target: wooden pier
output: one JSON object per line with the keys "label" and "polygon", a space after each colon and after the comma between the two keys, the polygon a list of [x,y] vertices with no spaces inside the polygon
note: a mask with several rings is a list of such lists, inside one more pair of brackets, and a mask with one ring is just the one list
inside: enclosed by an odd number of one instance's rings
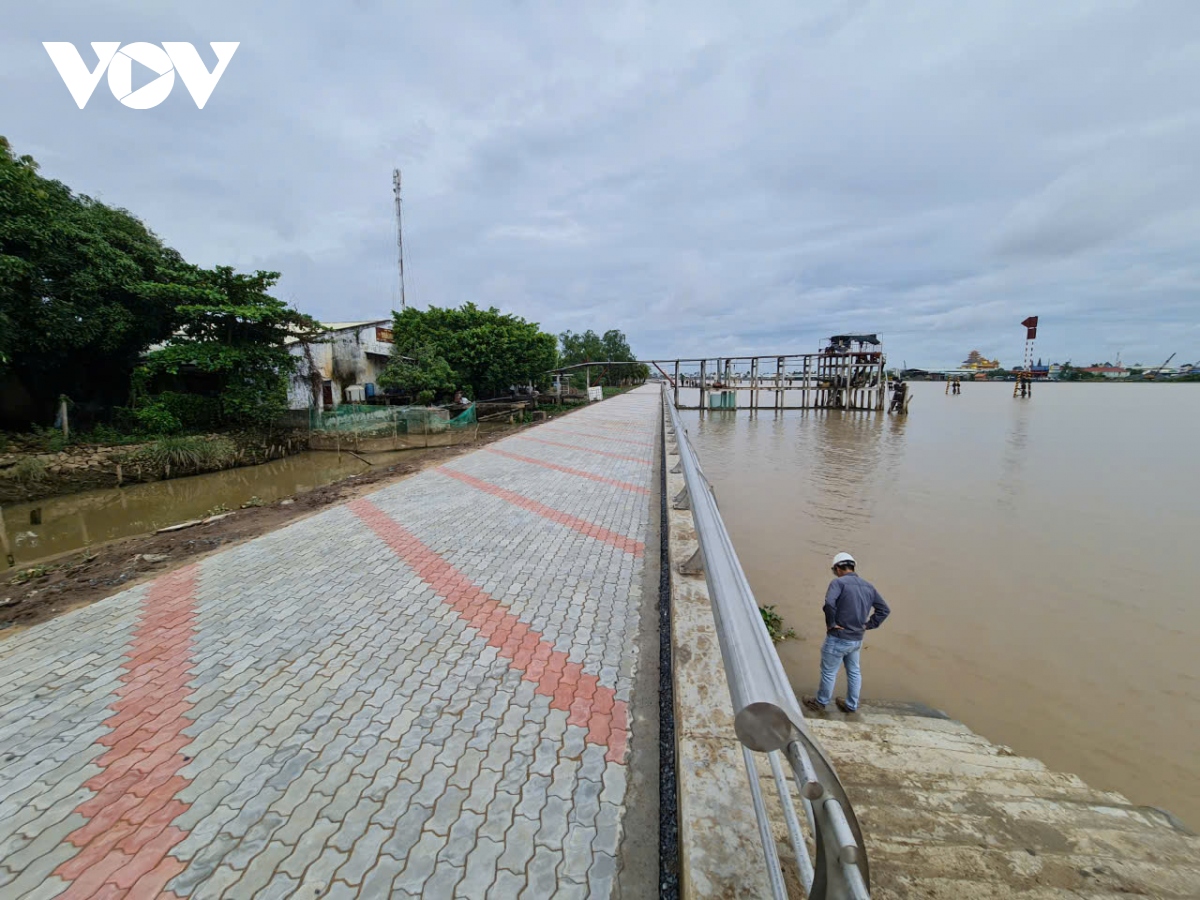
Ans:
{"label": "wooden pier", "polygon": [[[882,411],[885,407],[888,385],[885,368],[886,360],[880,340],[874,334],[835,335],[822,350],[812,353],[698,358],[648,361],[669,381],[677,408],[711,410],[747,409],[751,410],[832,409]],[[681,402],[680,390],[684,388],[699,389],[699,406]]]}

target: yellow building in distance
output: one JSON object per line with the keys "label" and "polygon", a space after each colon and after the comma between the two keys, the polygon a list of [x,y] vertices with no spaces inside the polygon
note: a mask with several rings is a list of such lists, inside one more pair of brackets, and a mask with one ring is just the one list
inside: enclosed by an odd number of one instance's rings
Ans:
{"label": "yellow building in distance", "polygon": [[972,350],[965,361],[961,364],[961,368],[975,372],[984,372],[1000,368],[1000,364],[998,360],[989,360],[982,356],[978,350]]}

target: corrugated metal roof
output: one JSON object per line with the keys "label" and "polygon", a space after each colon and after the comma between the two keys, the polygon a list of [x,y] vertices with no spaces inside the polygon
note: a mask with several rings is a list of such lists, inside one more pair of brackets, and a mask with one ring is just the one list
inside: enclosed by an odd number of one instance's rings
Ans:
{"label": "corrugated metal roof", "polygon": [[390,316],[384,319],[368,320],[357,322],[327,323],[321,323],[325,328],[335,331],[345,330],[393,322]]}
{"label": "corrugated metal roof", "polygon": [[[368,320],[356,322],[320,323],[324,329],[334,332],[353,330],[374,325],[391,325],[394,320],[390,317],[384,319]],[[294,337],[285,338],[284,344],[290,344],[297,343],[298,339]]]}

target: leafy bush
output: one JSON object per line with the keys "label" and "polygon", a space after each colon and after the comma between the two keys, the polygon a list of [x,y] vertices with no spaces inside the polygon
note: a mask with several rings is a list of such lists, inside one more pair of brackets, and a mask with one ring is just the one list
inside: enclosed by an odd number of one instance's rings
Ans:
{"label": "leafy bush", "polygon": [[151,434],[166,435],[175,434],[182,430],[182,423],[165,405],[155,402],[135,410],[135,418],[141,429]]}
{"label": "leafy bush", "polygon": [[433,390],[423,390],[418,393],[416,397],[416,401],[418,405],[428,406],[433,403],[436,395]]}
{"label": "leafy bush", "polygon": [[795,630],[790,628],[784,629],[782,617],[778,613],[773,605],[760,607],[760,613],[764,623],[773,642],[777,643],[783,640],[796,637]]}
{"label": "leafy bush", "polygon": [[171,391],[164,391],[154,396],[154,402],[169,411],[180,423],[183,429],[189,431],[202,431],[216,428],[220,423],[221,409],[219,399],[202,395]]}

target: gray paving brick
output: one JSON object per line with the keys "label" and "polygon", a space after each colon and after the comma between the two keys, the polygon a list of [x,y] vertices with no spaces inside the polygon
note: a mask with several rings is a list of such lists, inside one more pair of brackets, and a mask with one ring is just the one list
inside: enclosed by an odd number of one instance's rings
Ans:
{"label": "gray paving brick", "polygon": [[[524,873],[515,873],[502,869],[497,872],[495,880],[486,894],[486,900],[508,900],[519,897],[526,884]],[[473,896],[464,894],[463,896]]]}
{"label": "gray paving brick", "polygon": [[[171,824],[187,835],[170,853],[188,866],[166,888],[187,897],[354,896],[565,896],[586,886],[592,897],[609,896],[626,792],[624,766],[603,762],[607,747],[594,745],[512,665],[507,650],[491,645],[446,601],[447,582],[427,583],[348,507],[340,505],[204,560],[197,565],[194,598],[180,602],[171,630],[157,632],[162,659],[141,657],[136,691],[123,690],[126,707],[151,730],[168,723],[179,700],[156,698],[182,664],[189,667],[187,720],[175,797],[187,806]],[[83,786],[113,755],[97,741],[110,732],[116,691],[130,676],[130,644],[144,623],[152,582],[13,636],[0,655],[0,759],[6,768],[0,798],[0,895],[41,875],[33,890],[49,896],[68,887],[48,872],[78,851],[63,839],[88,820],[73,810],[95,794]],[[433,469],[374,492],[368,500],[555,648],[627,700],[635,676],[639,558]],[[652,391],[587,408],[540,433],[580,449],[542,445],[525,431],[494,447],[651,489],[652,449],[585,435],[607,432],[649,443],[660,416]],[[653,505],[646,496],[485,450],[455,458],[445,466],[638,540],[645,540]],[[174,636],[189,641],[185,663],[166,651]],[[616,448],[625,459],[590,452],[596,445]]]}
{"label": "gray paving brick", "polygon": [[368,871],[376,864],[381,848],[390,835],[388,830],[378,825],[371,825],[363,836],[355,841],[345,863],[336,873],[336,878],[352,885],[360,884]]}
{"label": "gray paving brick", "polygon": [[545,898],[554,897],[558,891],[557,869],[562,860],[562,852],[544,847],[537,847],[528,865],[527,872],[528,883],[520,898]]}

